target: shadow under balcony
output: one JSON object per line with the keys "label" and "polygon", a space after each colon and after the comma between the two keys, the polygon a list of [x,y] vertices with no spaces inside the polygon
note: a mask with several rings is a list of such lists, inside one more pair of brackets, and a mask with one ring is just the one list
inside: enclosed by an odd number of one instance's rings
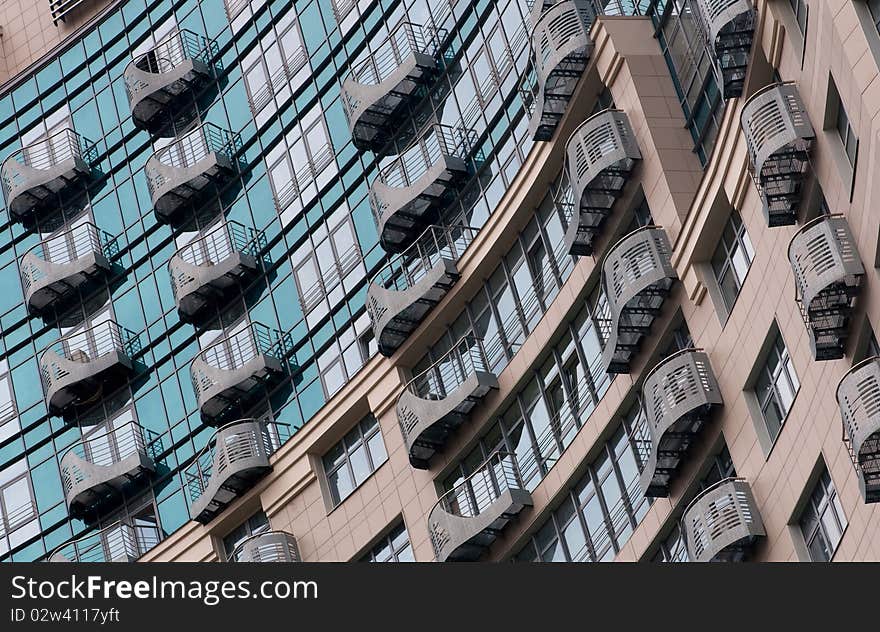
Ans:
{"label": "shadow under balcony", "polygon": [[368,58],[354,67],[350,75],[344,80],[341,93],[343,105],[355,146],[362,150],[382,150],[408,117],[409,105],[422,99],[442,69],[438,60],[441,37],[429,27],[403,22],[393,30],[386,40],[375,50],[367,50]]}
{"label": "shadow under balcony", "polygon": [[853,366],[839,383],[836,395],[843,423],[843,438],[858,476],[859,487],[864,503],[873,503],[880,502],[880,357],[875,356]]}
{"label": "shadow under balcony", "polygon": [[473,148],[471,133],[436,123],[382,170],[370,189],[370,203],[377,225],[382,247],[388,252],[401,253],[430,225],[435,222],[469,172],[468,160]]}
{"label": "shadow under balcony", "polygon": [[137,335],[119,326],[114,321],[106,321],[88,329],[65,335],[41,354],[39,362],[46,400],[50,414],[63,416],[73,408],[97,403],[106,394],[110,394],[128,379],[134,368],[133,356],[140,351],[140,343]]}
{"label": "shadow under balcony", "polygon": [[[537,88],[533,98],[529,129],[530,134],[535,141],[550,141],[564,114],[580,79],[586,69],[593,50],[593,43],[588,34],[595,18],[595,11],[590,0],[565,0],[553,4],[537,0],[532,10],[533,26],[531,41],[533,60],[537,77]],[[535,21],[538,4],[543,9]]]}
{"label": "shadow under balcony", "polygon": [[6,158],[0,167],[0,177],[7,208],[12,220],[31,226],[37,221],[55,213],[84,191],[93,174],[93,168],[97,163],[98,154],[95,145],[70,129],[63,129],[22,149]]}
{"label": "shadow under balcony", "polygon": [[642,389],[642,399],[645,408],[652,449],[641,475],[641,486],[647,497],[668,497],[671,483],[688,451],[704,425],[711,417],[714,410],[724,404],[721,393],[706,353],[697,349],[684,349],[666,358],[656,365],[646,377]]}
{"label": "shadow under balcony", "polygon": [[271,384],[284,373],[286,361],[285,356],[287,350],[283,334],[258,323],[253,323],[240,331],[230,335],[201,351],[193,361],[191,367],[191,377],[202,420],[206,423],[215,425],[235,409],[245,407],[261,389]]}
{"label": "shadow under balcony", "polygon": [[25,253],[20,262],[20,273],[24,290],[25,303],[32,314],[40,314],[63,303],[80,289],[84,289],[107,277],[113,268],[113,260],[119,251],[116,238],[101,230],[91,223],[85,223],[73,227],[61,234],[42,241]]}
{"label": "shadow under balcony", "polygon": [[194,211],[234,179],[240,171],[237,154],[241,147],[240,135],[222,129],[208,122],[176,139],[169,145],[155,152],[146,162],[145,171],[148,186],[157,219],[162,223],[175,224],[180,220],[184,210]]}
{"label": "shadow under balcony", "polygon": [[243,419],[222,426],[211,438],[192,464],[184,472],[190,499],[190,517],[201,524],[207,524],[237,498],[253,487],[256,482],[271,470],[269,459],[282,441],[276,426],[259,419]]}
{"label": "shadow under balcony", "polygon": [[124,71],[123,77],[131,114],[135,126],[158,136],[173,136],[174,122],[179,121],[184,125],[194,112],[194,100],[198,94],[214,77],[213,58],[218,48],[206,38],[184,29],[175,32],[152,48],[129,63]]}
{"label": "shadow under balcony", "polygon": [[492,390],[498,388],[497,376],[489,369],[482,341],[468,335],[463,338],[448,352],[430,367],[409,382],[399,397],[396,408],[399,423],[412,467],[419,469],[427,469],[432,456],[445,445],[449,437],[467,418],[472,409]]}
{"label": "shadow under balcony", "polygon": [[162,535],[157,526],[141,524],[133,525],[123,521],[119,521],[97,531],[93,531],[55,549],[47,558],[47,562],[87,562],[92,563],[115,562],[134,562],[162,540]]}
{"label": "shadow under balcony", "polygon": [[593,254],[594,242],[622,192],[637,161],[642,158],[634,133],[625,112],[610,109],[598,113],[589,118],[574,131],[566,144],[566,169],[569,182],[573,192],[574,205],[567,219],[568,223],[564,241],[567,252],[574,255],[588,256]]}
{"label": "shadow under balcony", "polygon": [[196,322],[203,313],[210,308],[222,305],[242,290],[247,283],[258,275],[261,269],[260,253],[266,244],[262,233],[231,220],[220,224],[179,249],[169,261],[168,268],[175,301],[181,319],[187,322]]}
{"label": "shadow under balcony", "polygon": [[258,563],[293,563],[302,561],[300,555],[295,537],[291,534],[283,531],[266,531],[252,536],[241,542],[238,546],[230,555],[228,561],[233,562]]}
{"label": "shadow under balcony", "polygon": [[755,25],[755,11],[750,0],[696,0],[696,8],[709,30],[709,38],[722,78],[722,93],[724,100],[742,96],[747,74]]}
{"label": "shadow under balcony", "polygon": [[457,262],[476,234],[476,230],[465,226],[429,226],[412,246],[393,259],[372,279],[368,288],[366,304],[380,352],[388,358],[399,348],[437,303],[439,303],[459,278]]}
{"label": "shadow under balcony", "polygon": [[661,310],[665,299],[677,278],[677,274],[671,263],[671,247],[664,229],[656,226],[645,226],[625,236],[606,253],[602,269],[602,286],[608,305],[608,315],[597,314],[604,343],[602,358],[603,366],[608,373],[629,373],[631,361]]}
{"label": "shadow under balcony", "polygon": [[429,518],[429,532],[437,561],[476,561],[497,538],[508,523],[527,506],[532,506],[531,494],[522,485],[515,457],[511,453],[497,452],[473,472],[469,477],[442,496],[431,512]]}
{"label": "shadow under balcony", "polygon": [[61,457],[61,478],[69,515],[74,518],[80,518],[120,504],[127,493],[138,486],[156,470],[155,458],[161,451],[161,447],[157,442],[158,437],[133,421],[122,426],[108,430],[104,428],[90,434],[69,448]]}
{"label": "shadow under balcony", "polygon": [[682,529],[689,558],[694,562],[741,561],[746,560],[757,539],[765,535],[765,529],[748,481],[741,478],[727,478],[704,490],[694,498],[685,510],[682,519]]}
{"label": "shadow under balcony", "polygon": [[832,360],[844,357],[853,304],[861,288],[861,280],[865,273],[857,248],[846,219],[842,214],[817,218],[806,224],[796,233],[789,244],[788,255],[794,274],[796,290],[796,299],[809,334],[811,350],[815,360]]}
{"label": "shadow under balcony", "polygon": [[801,202],[803,183],[809,168],[809,158],[815,134],[795,83],[778,83],[766,87],[753,94],[742,108],[741,125],[748,148],[750,171],[764,203],[764,215],[770,227],[796,224]]}

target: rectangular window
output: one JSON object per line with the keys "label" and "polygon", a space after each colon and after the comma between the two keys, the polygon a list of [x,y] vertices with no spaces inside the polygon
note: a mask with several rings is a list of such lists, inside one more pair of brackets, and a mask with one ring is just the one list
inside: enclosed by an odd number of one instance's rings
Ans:
{"label": "rectangular window", "polygon": [[836,490],[826,467],[824,467],[799,520],[799,526],[812,561],[826,562],[831,560],[842,538],[843,533],[847,525],[847,521]]}
{"label": "rectangular window", "polygon": [[846,155],[849,161],[850,165],[855,165],[856,158],[858,147],[858,139],[851,124],[843,103],[838,95],[837,102],[837,110],[836,127],[844,147]]}
{"label": "rectangular window", "polygon": [[808,6],[805,0],[789,0],[789,2],[795,15],[798,26],[802,34],[806,34],[808,13]]}
{"label": "rectangular window", "polygon": [[880,0],[868,0],[868,6],[874,23],[879,33],[880,31]]}
{"label": "rectangular window", "polygon": [[325,454],[323,460],[324,471],[333,506],[338,505],[370,476],[380,466],[388,459],[379,424],[373,415],[369,415],[358,423],[345,437]]}
{"label": "rectangular window", "polygon": [[728,313],[731,311],[744,281],[747,272],[754,258],[754,250],[739,213],[733,210],[725,226],[720,240],[712,257],[711,266],[725,307]]}
{"label": "rectangular window", "polygon": [[250,517],[246,521],[223,538],[223,542],[224,552],[227,559],[243,541],[252,536],[269,530],[269,522],[265,513],[261,510]]}
{"label": "rectangular window", "polygon": [[362,562],[414,562],[415,560],[407,531],[403,522],[402,522],[386,535],[365,555],[359,560]]}
{"label": "rectangular window", "polygon": [[4,535],[12,532],[36,517],[35,502],[29,476],[26,473],[0,487],[0,513],[2,533],[0,535]]}
{"label": "rectangular window", "polygon": [[775,339],[759,372],[754,388],[754,392],[759,404],[771,443],[775,440],[793,403],[799,387],[799,382],[790,356],[781,334],[777,332]]}

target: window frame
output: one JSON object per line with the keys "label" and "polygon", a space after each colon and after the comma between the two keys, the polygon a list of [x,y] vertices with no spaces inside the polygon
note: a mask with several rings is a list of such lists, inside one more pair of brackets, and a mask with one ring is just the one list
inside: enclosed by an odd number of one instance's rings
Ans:
{"label": "window frame", "polygon": [[[322,476],[327,492],[328,504],[332,510],[339,506],[370,478],[389,458],[380,423],[374,415],[371,413],[361,419],[348,430],[343,437],[321,455]],[[359,483],[356,478],[351,456],[362,446],[364,450],[369,468],[369,472]],[[331,484],[331,476],[343,468],[347,468],[347,473],[352,486],[344,495],[340,494],[338,488]],[[378,434],[381,440],[384,454],[382,459],[377,459],[370,449],[370,442]],[[327,456],[341,445],[343,450],[339,462],[328,467]],[[354,430],[358,431],[358,441],[351,449],[345,440]],[[366,433],[363,424],[371,419],[374,424]]]}

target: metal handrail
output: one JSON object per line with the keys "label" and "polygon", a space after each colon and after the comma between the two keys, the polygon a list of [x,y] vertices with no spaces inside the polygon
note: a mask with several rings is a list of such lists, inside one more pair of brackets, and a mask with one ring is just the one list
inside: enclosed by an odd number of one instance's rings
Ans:
{"label": "metal handrail", "polygon": [[370,50],[366,59],[353,67],[351,71],[351,79],[358,83],[374,85],[380,83],[393,73],[397,68],[401,66],[407,56],[414,53],[424,54],[434,57],[438,55],[441,43],[445,38],[442,30],[436,31],[432,28],[408,22],[401,22],[375,50]]}
{"label": "metal handrail", "polygon": [[[134,526],[126,521],[119,520],[97,531],[91,531],[75,539],[70,540],[54,549],[45,559],[50,560],[69,546],[74,546],[74,562],[104,562],[119,558],[120,552],[127,558],[135,559],[141,556],[162,541],[161,532],[158,527],[142,525]],[[87,540],[95,538],[95,542],[84,544]],[[151,534],[156,537],[148,538],[143,537]]]}
{"label": "metal handrail", "polygon": [[154,157],[157,161],[167,166],[182,169],[191,167],[207,157],[210,153],[222,153],[232,157],[241,148],[242,142],[239,134],[225,130],[212,123],[204,123],[199,127],[178,138],[172,143],[155,152]]}
{"label": "metal handrail", "polygon": [[186,487],[191,501],[195,502],[204,492],[208,487],[213,474],[214,458],[217,449],[216,442],[221,432],[236,425],[263,423],[263,440],[267,455],[271,455],[291,437],[290,424],[278,422],[263,421],[255,418],[244,418],[222,425],[214,432],[205,445],[193,458],[192,462],[183,472],[186,479]]}
{"label": "metal handrail", "polygon": [[[209,346],[200,352],[197,357],[213,368],[224,370],[234,370],[240,368],[257,356],[263,354],[268,354],[280,359],[288,351],[284,336],[280,332],[260,323],[251,323],[245,328]],[[276,332],[273,340],[272,331]]]}
{"label": "metal handrail", "polygon": [[160,433],[145,428],[135,421],[130,421],[118,427],[107,429],[105,433],[89,435],[73,444],[63,452],[60,459],[62,463],[67,454],[71,453],[83,460],[96,465],[107,466],[119,462],[132,455],[141,452],[148,454],[151,458],[155,459],[163,452]]}
{"label": "metal handrail", "polygon": [[66,128],[56,132],[29,145],[8,156],[4,162],[11,160],[35,169],[50,169],[61,161],[73,158],[80,158],[90,165],[97,161],[98,153],[96,145],[70,128]]}
{"label": "metal handrail", "polygon": [[388,186],[402,188],[409,186],[426,172],[444,156],[457,157],[466,161],[474,147],[474,134],[472,130],[457,128],[444,124],[434,123],[428,128],[427,133],[420,136],[397,156],[394,161],[380,171],[379,180]]}
{"label": "metal handrail", "polygon": [[686,354],[703,352],[704,348],[691,347],[681,349],[662,359],[651,369],[646,373],[643,384],[648,382],[653,374],[662,366],[679,356]]}
{"label": "metal handrail", "polygon": [[509,489],[520,488],[522,484],[515,454],[507,451],[495,451],[464,480],[442,495],[431,510],[438,508],[451,515],[472,518],[477,516],[503,493]]}
{"label": "metal handrail", "polygon": [[46,349],[70,361],[79,362],[88,362],[111,353],[114,349],[120,349],[130,356],[140,352],[140,343],[139,336],[132,331],[120,326],[114,321],[108,320],[85,330],[68,334],[60,338]]}
{"label": "metal handrail", "polygon": [[464,336],[448,351],[424,371],[410,380],[403,389],[423,399],[430,397],[442,398],[459,386],[471,375],[478,371],[488,371],[488,362],[483,346],[483,341],[471,333]]}
{"label": "metal handrail", "polygon": [[227,220],[177,250],[174,256],[193,266],[211,265],[224,260],[236,253],[248,254],[257,257],[266,245],[264,233],[235,221]]}
{"label": "metal handrail", "polygon": [[82,252],[95,252],[103,254],[109,259],[115,258],[119,251],[117,241],[118,237],[100,229],[94,223],[86,222],[72,227],[62,233],[44,240],[29,249],[24,255],[32,254],[39,259],[48,263],[63,264],[75,261]]}
{"label": "metal handrail", "polygon": [[600,285],[608,301],[608,296],[605,272],[605,265],[609,257],[631,237],[641,232],[653,230],[662,230],[662,226],[650,224],[638,228],[623,236],[605,252],[601,260],[600,265],[601,276],[600,277]]}
{"label": "metal handrail", "polygon": [[478,228],[461,225],[447,226],[431,225],[403,252],[394,256],[369,282],[387,289],[403,291],[413,286],[420,280],[442,259],[447,258],[456,262],[462,255],[478,233]]}
{"label": "metal handrail", "polygon": [[[180,29],[155,44],[153,48],[134,59],[129,63],[142,71],[152,73],[163,73],[172,70],[186,60],[192,59],[210,63],[213,57],[212,44],[207,38],[199,35],[187,29]],[[157,56],[156,52],[161,49],[162,56]]]}

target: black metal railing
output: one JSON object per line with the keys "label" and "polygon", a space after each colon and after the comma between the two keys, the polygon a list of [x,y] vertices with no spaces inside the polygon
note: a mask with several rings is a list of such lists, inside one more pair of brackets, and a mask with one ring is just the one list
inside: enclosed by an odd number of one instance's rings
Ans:
{"label": "black metal railing", "polygon": [[436,506],[448,514],[463,517],[476,517],[484,511],[508,489],[522,489],[522,484],[516,457],[512,452],[499,451],[492,455],[464,480],[456,485],[439,499]]}
{"label": "black metal railing", "polygon": [[469,376],[473,375],[478,371],[489,372],[489,367],[482,340],[477,338],[472,333],[463,337],[445,354],[427,369],[414,378],[406,385],[406,389],[415,395],[423,399],[439,399],[445,397],[461,385]]}
{"label": "black metal railing", "polygon": [[373,284],[398,291],[404,291],[417,283],[442,259],[457,261],[476,236],[479,229],[463,225],[443,226],[432,225],[427,228],[417,240],[402,253],[393,257],[371,280]]}
{"label": "black metal railing", "polygon": [[88,222],[73,227],[61,234],[42,241],[26,252],[22,260],[21,277],[26,291],[35,283],[46,276],[46,270],[28,259],[33,258],[53,264],[62,265],[72,263],[84,256],[93,253],[103,254],[108,260],[113,260],[119,253],[118,238],[100,229],[92,223]]}

